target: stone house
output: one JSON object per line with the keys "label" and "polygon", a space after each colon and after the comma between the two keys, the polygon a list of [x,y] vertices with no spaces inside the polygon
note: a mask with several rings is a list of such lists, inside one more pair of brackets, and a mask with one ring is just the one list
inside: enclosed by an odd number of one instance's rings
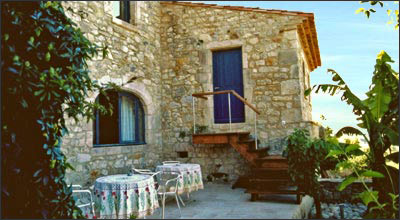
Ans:
{"label": "stone house", "polygon": [[[105,59],[98,57],[89,62],[90,75],[101,82],[111,81],[123,85],[124,92],[110,92],[115,112],[112,116],[97,115],[97,119],[88,123],[84,120],[77,124],[69,120],[70,135],[64,137],[62,148],[70,163],[75,167],[75,171],[67,171],[68,182],[90,184],[99,176],[126,172],[131,166],[152,168],[166,159],[201,164],[204,179],[218,167],[220,172],[228,173],[231,181],[246,172],[249,166],[237,151],[227,146],[205,146],[192,144],[193,116],[193,93],[214,91],[221,87],[235,90],[261,112],[257,117],[257,135],[260,148],[269,146],[272,152],[280,153],[282,149],[282,139],[295,128],[308,128],[314,135],[318,135],[318,127],[311,119],[311,98],[303,95],[305,90],[310,87],[310,72],[321,65],[316,30],[312,13],[181,2],[149,2],[141,1],[119,2],[63,2],[65,8],[71,7],[73,12],[67,11],[68,16],[75,21],[90,41],[100,45],[108,45],[109,53]],[[213,133],[229,131],[226,114],[226,98],[214,101],[211,95],[207,100],[197,99],[195,108],[196,125]],[[255,111],[232,99],[233,106],[232,113],[234,117],[231,129],[235,131],[248,131],[254,135]],[[104,101],[98,94],[90,94],[90,99]],[[225,111],[218,115],[216,111],[222,107]]]}

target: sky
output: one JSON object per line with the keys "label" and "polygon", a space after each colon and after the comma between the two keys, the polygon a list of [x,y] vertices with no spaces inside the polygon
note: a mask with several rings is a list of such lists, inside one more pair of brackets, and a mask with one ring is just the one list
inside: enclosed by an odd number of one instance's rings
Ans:
{"label": "sky", "polygon": [[[360,8],[370,8],[369,3],[360,4],[359,1],[247,1],[201,1],[202,3],[213,4],[252,7],[257,7],[265,9],[276,9],[309,12],[314,13],[314,18],[315,22],[322,65],[313,71],[310,76],[311,85],[319,84],[334,83],[331,79],[331,75],[327,73],[327,69],[334,69],[340,74],[349,87],[359,98],[363,99],[367,98],[365,94],[370,86],[377,54],[384,49],[392,58],[395,62],[391,67],[397,72],[399,72],[399,30],[394,30],[394,25],[386,24],[390,19],[386,12],[387,8],[398,9],[399,5],[392,2],[385,2],[385,8],[375,7],[377,12],[371,15],[369,19],[363,14],[356,14],[355,11]],[[333,96],[322,93],[316,94],[312,92],[312,115],[313,121],[320,122],[324,127],[328,126],[336,131],[345,126],[352,126],[356,127],[357,122],[356,117],[352,112],[352,107],[341,101],[340,94]],[[325,118],[325,120],[320,119],[322,114]]]}

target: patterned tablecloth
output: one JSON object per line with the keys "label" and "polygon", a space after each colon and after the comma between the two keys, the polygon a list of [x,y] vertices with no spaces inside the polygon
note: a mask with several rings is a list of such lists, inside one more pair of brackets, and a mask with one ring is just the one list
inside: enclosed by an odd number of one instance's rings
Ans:
{"label": "patterned tablecloth", "polygon": [[178,172],[182,174],[182,178],[179,180],[178,185],[178,194],[187,193],[189,193],[193,191],[197,191],[199,189],[203,189],[204,187],[203,185],[201,169],[199,164],[168,164],[166,165],[161,165],[157,166],[156,171],[173,172]]}
{"label": "patterned tablecloth", "polygon": [[99,218],[129,218],[135,216],[139,218],[150,215],[159,207],[157,193],[154,184],[154,180],[148,175],[135,174],[131,176],[127,176],[126,174],[122,174],[118,175],[114,175],[101,177],[96,180],[94,187],[94,199],[96,212],[100,214]]}

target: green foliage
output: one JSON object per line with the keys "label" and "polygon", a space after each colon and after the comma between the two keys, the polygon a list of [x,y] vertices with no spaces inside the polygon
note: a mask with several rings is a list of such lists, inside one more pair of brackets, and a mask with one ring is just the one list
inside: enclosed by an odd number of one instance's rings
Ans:
{"label": "green foliage", "polygon": [[[397,5],[396,9],[386,9],[386,11],[390,19],[387,24],[391,24],[395,22],[395,30],[397,30],[399,26],[399,12],[398,7]],[[360,9],[356,10],[356,14],[360,13],[364,13],[368,19],[372,13],[376,13],[376,10],[372,8],[368,9],[362,8],[358,8]],[[379,1],[362,1],[359,3],[364,3],[369,2],[371,6],[375,6],[378,5],[382,8],[383,8],[385,4],[389,4],[387,2]],[[394,1],[393,3],[398,5],[398,1]]]}
{"label": "green foliage", "polygon": [[186,132],[184,131],[180,131],[179,134],[179,138],[183,139],[184,138],[186,137]]}
{"label": "green foliage", "polygon": [[[392,198],[389,194],[398,195],[398,188],[393,186],[398,186],[398,169],[386,165],[385,153],[393,145],[398,145],[398,119],[399,115],[398,108],[398,101],[399,93],[398,89],[399,77],[398,73],[394,71],[388,63],[394,62],[386,52],[382,51],[377,56],[375,68],[370,89],[366,94],[367,98],[363,100],[354,95],[338,73],[331,69],[327,70],[332,74],[332,80],[337,84],[326,84],[318,85],[313,87],[316,93],[320,91],[334,95],[340,91],[342,94],[342,100],[353,106],[353,111],[358,117],[359,122],[358,127],[365,129],[368,133],[368,137],[357,128],[351,127],[345,127],[339,130],[336,135],[338,137],[344,134],[353,135],[362,135],[368,143],[369,147],[369,151],[365,155],[368,159],[368,166],[371,170],[360,170],[360,166],[355,166],[350,164],[353,171],[353,176],[358,177],[372,177],[374,190],[379,191],[379,201],[374,201],[377,207],[369,211],[375,210],[375,212],[371,212],[374,217],[392,217],[398,213],[387,204],[392,204]],[[347,162],[351,159],[348,155],[350,153],[364,153],[355,146],[350,145],[346,148],[333,150],[329,153],[329,157],[341,155],[346,157]],[[371,197],[375,198],[373,193],[362,194],[366,197]],[[344,188],[352,181],[348,180],[342,184]]]}
{"label": "green foliage", "polygon": [[105,52],[104,48],[98,47],[85,38],[80,29],[65,14],[60,2],[26,2],[22,4],[17,2],[2,3],[1,11],[2,17],[1,23],[3,32],[1,48],[3,56],[1,62],[3,123],[2,128],[2,217],[9,218],[82,218],[82,212],[75,206],[75,202],[71,197],[71,187],[67,185],[64,179],[66,168],[73,168],[67,161],[61,150],[61,137],[68,133],[64,115],[79,121],[82,117],[93,118],[93,114],[96,109],[107,112],[105,107],[87,100],[88,94],[98,91],[104,93],[105,89],[117,87],[111,84],[103,87],[90,79],[86,61],[97,55],[99,51]]}
{"label": "green foliage", "polygon": [[[322,172],[321,167],[324,167],[323,163],[329,163],[325,158],[329,151],[335,148],[335,143],[321,139],[311,140],[308,130],[302,129],[295,129],[293,133],[287,137],[287,142],[288,144],[286,149],[288,157],[289,172],[292,182],[296,183],[300,190],[314,198],[317,208],[317,216],[321,217],[320,199],[319,201],[321,188],[318,179]],[[327,164],[325,167],[329,167]]]}
{"label": "green foliage", "polygon": [[[338,148],[334,153],[330,152],[327,157],[336,157],[339,155],[344,155],[346,159],[339,163],[338,162],[337,168],[341,168],[343,167],[350,168],[354,172],[342,181],[342,183],[338,186],[338,190],[341,191],[351,184],[356,181],[361,181],[365,189],[365,190],[357,195],[356,196],[361,199],[366,206],[369,206],[369,212],[366,217],[371,218],[398,218],[398,193],[399,192],[395,193],[395,184],[391,178],[391,174],[388,172],[384,174],[380,172],[372,170],[367,167],[361,167],[351,161],[351,157],[350,153],[356,150],[356,145],[349,145],[344,148]],[[391,186],[391,191],[394,193],[389,192],[385,192],[370,189],[365,180],[370,178],[377,179],[384,179],[386,174],[389,178]],[[387,199],[381,202],[379,198],[386,195],[383,193],[387,193]]]}

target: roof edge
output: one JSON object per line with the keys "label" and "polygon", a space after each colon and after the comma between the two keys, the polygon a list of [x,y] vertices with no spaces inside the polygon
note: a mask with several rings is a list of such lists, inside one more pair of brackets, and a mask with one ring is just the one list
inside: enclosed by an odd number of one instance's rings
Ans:
{"label": "roof edge", "polygon": [[296,16],[313,17],[314,17],[314,13],[303,12],[299,11],[292,11],[273,9],[264,9],[257,7],[232,6],[228,5],[207,4],[202,3],[198,3],[179,1],[162,1],[159,3],[167,5],[178,5],[194,7],[206,7],[218,9],[236,10],[243,11],[251,11],[264,13],[279,14]]}

